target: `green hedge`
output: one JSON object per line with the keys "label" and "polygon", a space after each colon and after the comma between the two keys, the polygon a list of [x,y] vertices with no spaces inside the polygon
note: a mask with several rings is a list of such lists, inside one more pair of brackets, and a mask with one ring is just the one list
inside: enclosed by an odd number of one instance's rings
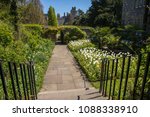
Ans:
{"label": "green hedge", "polygon": [[56,27],[49,27],[51,26],[44,28],[43,37],[46,38],[50,38],[54,40],[58,39],[57,38],[56,36],[59,31],[60,30]]}
{"label": "green hedge", "polygon": [[40,36],[43,32],[43,26],[42,25],[34,24],[25,24],[22,26],[26,28],[26,30],[27,30],[34,34],[34,33],[38,33]]}
{"label": "green hedge", "polygon": [[64,35],[64,38],[65,42],[73,41],[74,40],[85,39],[87,37],[86,33],[79,28],[75,26],[62,26],[58,28],[60,29],[58,30],[63,31]]}

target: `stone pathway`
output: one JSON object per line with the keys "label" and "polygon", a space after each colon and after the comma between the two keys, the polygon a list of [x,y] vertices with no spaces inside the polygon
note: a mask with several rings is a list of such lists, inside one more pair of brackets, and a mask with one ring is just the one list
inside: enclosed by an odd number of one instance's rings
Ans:
{"label": "stone pathway", "polygon": [[[86,93],[85,88],[89,88],[93,90],[92,91],[96,92],[99,94],[97,90],[93,88],[92,87],[89,82],[84,82],[84,77],[85,77],[81,72],[72,55],[70,51],[68,50],[66,45],[56,45],[53,51],[53,54],[50,60],[48,69],[47,70],[43,84],[43,86],[39,94],[38,95],[38,99],[77,99],[78,95],[81,95]],[[92,92],[88,91],[89,92],[91,93]]]}

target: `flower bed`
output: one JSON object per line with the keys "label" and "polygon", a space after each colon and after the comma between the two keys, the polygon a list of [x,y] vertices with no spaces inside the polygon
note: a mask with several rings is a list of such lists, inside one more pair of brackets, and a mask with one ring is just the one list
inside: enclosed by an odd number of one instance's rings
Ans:
{"label": "flower bed", "polygon": [[[107,69],[108,63],[108,61],[106,65],[105,76],[106,77],[108,78],[108,85],[107,92],[109,92],[110,84],[110,78],[112,74],[112,68],[114,68],[113,70],[115,74],[116,60],[118,60],[118,66],[116,76],[114,77],[116,80],[116,84],[115,97],[117,98],[119,88],[121,73],[122,75],[122,67],[123,65],[124,66],[124,70],[122,83],[122,87],[123,87],[124,87],[125,81],[128,65],[129,55],[131,58],[131,62],[130,67],[129,78],[127,88],[127,97],[130,98],[134,84],[134,80],[136,71],[137,63],[137,57],[134,56],[127,52],[128,53],[119,52],[121,53],[115,53],[111,51],[110,52],[98,49],[94,47],[88,47],[88,43],[90,46],[90,43],[92,42],[88,41],[78,40],[80,41],[74,41],[69,43],[68,46],[74,56],[78,62],[80,66],[86,75],[88,80],[92,82],[91,83],[94,87],[99,88],[100,86],[99,79],[100,81],[102,70],[102,61],[109,60],[109,70]],[[144,72],[143,71],[141,67],[140,73],[140,77],[138,81],[138,87],[141,87],[141,83],[140,83],[142,79],[141,77]],[[123,64],[123,56],[126,56],[125,63],[126,64],[122,65]],[[112,67],[113,65],[113,60],[114,62],[114,67]],[[88,42],[87,46],[83,46],[87,44]],[[124,89],[122,88],[122,93]],[[111,81],[114,82],[115,80]],[[108,77],[107,75],[108,73]],[[112,85],[111,87],[113,87]],[[103,77],[104,79],[104,76]]]}
{"label": "flower bed", "polygon": [[89,47],[94,47],[94,45],[88,40],[79,40],[77,41],[70,41],[68,45],[69,49],[72,51],[77,51],[82,48]]}
{"label": "flower bed", "polygon": [[[102,60],[105,59],[114,60],[112,59],[120,58],[124,55],[128,56],[132,56],[128,53],[121,53],[115,54],[114,52],[110,52],[99,50],[95,48],[91,47],[88,47],[81,49],[75,53],[74,54],[80,64],[86,73],[88,77],[89,80],[91,81],[95,81],[99,79],[100,75],[100,69],[102,64]],[[119,62],[119,67],[120,71],[117,72],[121,72],[121,67],[122,62]]]}

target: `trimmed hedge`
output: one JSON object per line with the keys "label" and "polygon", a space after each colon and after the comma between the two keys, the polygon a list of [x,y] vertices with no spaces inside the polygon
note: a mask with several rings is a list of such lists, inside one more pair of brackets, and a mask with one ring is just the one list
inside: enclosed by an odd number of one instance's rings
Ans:
{"label": "trimmed hedge", "polygon": [[60,28],[59,26],[59,30],[63,31],[64,35],[64,41],[67,42],[81,39],[85,39],[87,37],[86,33],[79,28],[75,26],[61,26]]}
{"label": "trimmed hedge", "polygon": [[54,40],[55,42],[57,38],[57,36],[56,38],[58,31],[59,33],[59,29],[56,27],[52,27],[48,26],[50,27],[45,27],[43,33],[43,37],[46,38],[50,38]]}
{"label": "trimmed hedge", "polygon": [[41,35],[43,32],[43,26],[42,25],[34,24],[23,24],[23,27],[27,28],[25,29],[32,32],[32,33],[36,33],[35,32]]}

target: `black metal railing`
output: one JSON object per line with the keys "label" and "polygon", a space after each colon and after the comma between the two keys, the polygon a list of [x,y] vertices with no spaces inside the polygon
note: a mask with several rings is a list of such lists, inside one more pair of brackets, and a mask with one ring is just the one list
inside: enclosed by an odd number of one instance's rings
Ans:
{"label": "black metal railing", "polygon": [[145,53],[147,54],[141,54],[136,57],[128,56],[123,56],[122,58],[112,59],[114,60],[104,59],[102,60],[100,74],[100,90],[99,88],[100,93],[104,96],[108,96],[108,99],[113,99],[122,100],[131,99],[135,100],[139,99],[141,100],[146,99],[150,99],[150,57],[150,53]]}
{"label": "black metal railing", "polygon": [[9,62],[1,60],[0,61],[0,95],[0,99],[13,100],[32,100],[37,99],[36,82],[35,77],[34,66],[33,62],[23,63],[18,64],[18,63],[13,62]]}

